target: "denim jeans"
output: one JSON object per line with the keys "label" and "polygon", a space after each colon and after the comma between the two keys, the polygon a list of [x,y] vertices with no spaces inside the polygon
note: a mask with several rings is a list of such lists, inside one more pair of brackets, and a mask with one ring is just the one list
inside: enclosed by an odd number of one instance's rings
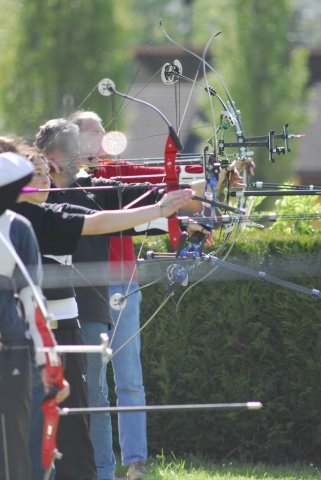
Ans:
{"label": "denim jeans", "polygon": [[[117,406],[145,405],[145,398],[140,357],[140,335],[138,334],[120,352],[116,354],[112,361],[117,399]],[[111,346],[114,352],[134,333],[139,329],[139,313],[141,294],[137,292],[127,298],[127,303],[122,313],[117,327],[114,331],[101,322],[83,322],[82,326],[86,344],[100,344],[100,333],[106,332],[112,341]],[[118,415],[119,440],[121,451],[122,464],[127,465],[139,461],[147,461],[146,415],[143,411],[138,413],[124,413]],[[95,451],[98,480],[114,480],[115,460],[112,447],[112,431],[110,414],[92,414],[91,419],[91,438]],[[89,406],[109,406],[108,397],[108,390],[105,367],[103,368],[101,359],[98,355],[88,354],[88,372],[87,381],[89,392]],[[109,295],[116,293],[126,294],[127,285],[109,287]],[[115,311],[111,311],[113,320],[116,324],[119,313]],[[131,292],[138,288],[138,284],[131,284]]]}

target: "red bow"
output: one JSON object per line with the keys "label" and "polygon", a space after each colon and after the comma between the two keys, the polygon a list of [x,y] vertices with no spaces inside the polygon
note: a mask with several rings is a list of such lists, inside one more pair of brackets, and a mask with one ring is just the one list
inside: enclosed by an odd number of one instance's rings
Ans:
{"label": "red bow", "polygon": [[58,391],[64,387],[64,380],[62,364],[59,356],[54,350],[56,343],[52,333],[48,326],[47,322],[41,308],[37,306],[35,314],[37,328],[42,339],[44,347],[53,348],[49,353],[45,353],[46,362],[45,367],[45,371],[46,383],[49,387],[49,391],[46,395],[42,405],[44,417],[42,444],[42,462],[46,471],[50,471],[52,465],[55,459],[61,456],[57,449],[56,442],[56,438],[59,419],[56,396]]}
{"label": "red bow", "polygon": [[[181,150],[182,146],[180,141],[174,129],[170,125],[168,137],[166,143],[164,156],[165,166],[165,181],[168,186],[167,187],[166,191],[171,191],[176,189],[179,182],[179,179],[176,167],[176,160],[177,152]],[[168,220],[168,224],[170,240],[173,247],[176,251],[182,236],[182,232],[176,214],[173,214]]]}
{"label": "red bow", "polygon": [[[59,389],[63,388],[64,384],[63,370],[60,359],[57,353],[53,349],[45,354],[46,362],[45,366],[46,382],[49,388],[49,392],[46,397],[43,403],[44,419],[44,425],[42,447],[42,460],[46,473],[45,478],[49,478],[52,462],[59,456],[56,446],[56,435],[58,424],[58,413],[56,395]],[[0,239],[10,254],[13,258],[31,290],[33,299],[36,304],[34,313],[36,326],[42,341],[43,346],[51,348],[55,346],[56,343],[47,321],[49,315],[41,294],[38,290],[21,258],[13,247],[0,232]]]}

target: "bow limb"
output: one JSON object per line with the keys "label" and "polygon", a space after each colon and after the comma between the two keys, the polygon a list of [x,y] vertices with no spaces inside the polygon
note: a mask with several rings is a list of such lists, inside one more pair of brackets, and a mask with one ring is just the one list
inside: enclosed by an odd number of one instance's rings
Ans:
{"label": "bow limb", "polygon": [[61,454],[57,451],[56,440],[59,418],[57,396],[58,391],[64,388],[64,378],[62,364],[59,356],[54,350],[56,343],[52,333],[48,326],[47,318],[38,306],[35,313],[36,325],[42,339],[43,345],[52,349],[49,352],[45,353],[46,361],[44,373],[44,382],[48,391],[42,403],[42,407],[44,419],[43,424],[42,451],[42,462],[46,472],[45,478],[49,477],[53,462],[58,458],[61,458]]}
{"label": "bow limb", "polygon": [[53,391],[53,395],[50,399],[49,397],[43,402],[42,407],[44,418],[43,432],[42,447],[42,461],[45,471],[44,480],[49,480],[54,462],[56,459],[60,459],[62,455],[58,450],[56,444],[56,439],[59,420],[59,413],[57,401],[55,397],[55,393]]}
{"label": "bow limb", "polygon": [[[115,94],[119,96],[136,102],[144,105],[155,111],[163,120],[168,125],[169,132],[165,148],[165,181],[167,184],[167,191],[175,189],[174,182],[177,186],[179,180],[176,171],[176,160],[177,152],[183,148],[181,143],[174,129],[164,114],[156,107],[150,103],[123,93],[116,90],[114,82],[107,77],[99,82],[98,87],[99,92],[104,96],[110,96],[111,94]],[[182,235],[176,215],[174,215],[168,222],[170,239],[173,246],[176,249],[179,244]]]}
{"label": "bow limb", "polygon": [[[63,370],[60,358],[53,348],[50,352],[45,354],[45,363],[44,367],[45,371],[45,382],[48,392],[43,402],[42,408],[44,413],[44,420],[42,444],[42,462],[46,472],[45,479],[49,477],[53,461],[58,457],[56,445],[56,435],[59,417],[58,412],[56,395],[58,391],[64,387],[64,381]],[[40,290],[35,284],[23,262],[18,254],[12,246],[0,232],[0,239],[2,243],[14,259],[28,286],[22,289],[19,295],[24,307],[26,317],[29,321],[29,327],[34,339],[38,338],[43,347],[54,347],[56,343],[48,324],[50,317]]]}
{"label": "bow limb", "polygon": [[[167,185],[166,191],[168,192],[176,189],[179,182],[178,174],[176,168],[176,159],[178,151],[182,148],[181,144],[173,128],[170,125],[169,132],[165,148],[164,158],[165,166],[165,181]],[[176,250],[180,242],[182,236],[182,232],[180,228],[179,222],[176,214],[175,214],[168,218],[168,223],[169,235],[172,246]]]}

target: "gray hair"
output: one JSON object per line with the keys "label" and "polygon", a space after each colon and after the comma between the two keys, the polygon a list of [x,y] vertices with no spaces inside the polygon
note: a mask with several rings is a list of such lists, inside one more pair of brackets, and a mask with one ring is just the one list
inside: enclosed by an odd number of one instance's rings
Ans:
{"label": "gray hair", "polygon": [[51,119],[41,126],[39,131],[36,136],[35,143],[35,147],[40,151],[46,153],[51,153],[55,148],[65,153],[75,153],[75,148],[79,149],[78,141],[76,145],[75,139],[79,137],[79,128],[78,126],[63,118],[58,118],[56,119]]}
{"label": "gray hair", "polygon": [[70,122],[78,126],[81,131],[81,125],[83,120],[90,119],[92,119],[102,124],[102,120],[97,113],[96,113],[92,111],[87,111],[79,110],[70,115],[69,119],[68,117],[69,122]]}

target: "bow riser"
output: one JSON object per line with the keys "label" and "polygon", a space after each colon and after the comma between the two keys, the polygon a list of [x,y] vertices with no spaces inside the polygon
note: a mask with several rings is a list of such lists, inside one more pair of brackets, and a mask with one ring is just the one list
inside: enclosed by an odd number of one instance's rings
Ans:
{"label": "bow riser", "polygon": [[[171,191],[177,189],[177,185],[179,181],[178,175],[176,167],[176,159],[179,148],[178,148],[176,139],[172,136],[172,132],[170,132],[168,136],[165,148],[164,158],[165,168],[165,181],[167,185],[166,191]],[[168,220],[169,235],[172,247],[176,250],[180,242],[182,234],[178,220],[176,214],[171,217]]]}

